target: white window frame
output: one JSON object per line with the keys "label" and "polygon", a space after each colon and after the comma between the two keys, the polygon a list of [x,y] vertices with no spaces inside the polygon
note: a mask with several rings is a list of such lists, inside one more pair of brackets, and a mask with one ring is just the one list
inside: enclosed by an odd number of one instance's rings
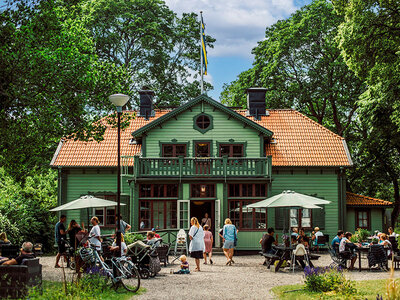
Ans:
{"label": "white window frame", "polygon": [[[177,203],[177,225],[178,229],[189,229],[190,227],[190,200],[178,200]],[[185,212],[184,211],[187,211],[187,219],[185,220],[181,219],[181,212]],[[186,210],[185,210],[183,206],[186,202],[187,208]],[[181,221],[187,223],[183,226],[181,226]],[[182,209],[181,207],[182,204]],[[186,224],[186,228],[185,226]]]}

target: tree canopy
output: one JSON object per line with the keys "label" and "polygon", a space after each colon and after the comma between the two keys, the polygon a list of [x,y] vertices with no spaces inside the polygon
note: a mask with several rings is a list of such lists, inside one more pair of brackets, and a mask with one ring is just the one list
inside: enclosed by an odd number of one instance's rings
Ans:
{"label": "tree canopy", "polygon": [[266,95],[268,108],[295,108],[299,110],[340,135],[345,135],[353,118],[357,105],[356,100],[363,90],[363,84],[346,65],[340,53],[336,39],[337,29],[344,18],[336,14],[330,2],[323,0],[317,0],[295,12],[287,19],[279,21],[266,29],[265,39],[257,44],[259,45],[252,50],[255,57],[252,68],[240,74],[237,80],[225,86],[221,96],[223,102],[228,104],[244,106],[246,102],[246,89],[255,86],[261,86],[267,89]]}
{"label": "tree canopy", "polygon": [[[400,77],[399,72],[400,60],[399,56],[400,44],[400,1],[384,0],[377,1],[369,0],[362,1],[354,0],[339,0],[334,2],[335,10],[345,18],[339,28],[338,35],[339,46],[343,56],[349,68],[355,72],[359,78],[365,82],[367,89],[360,97],[358,114],[362,129],[362,134],[359,147],[362,160],[360,166],[363,170],[368,169],[367,174],[359,174],[359,179],[370,182],[378,194],[390,190],[393,196],[395,205],[392,215],[393,224],[399,216],[400,204],[399,184],[400,172],[400,103],[399,99],[400,91]],[[370,169],[364,168],[372,165],[376,166]],[[378,184],[373,181],[378,178]]]}
{"label": "tree canopy", "polygon": [[[199,64],[198,35],[198,24],[195,13],[185,14],[180,18],[160,0],[121,0],[105,1],[77,0],[72,2],[63,0],[17,1],[7,0],[0,14],[0,99],[0,163],[13,175],[20,179],[32,173],[33,168],[47,167],[61,138],[73,134],[73,138],[101,140],[105,128],[103,122],[95,122],[113,109],[107,97],[114,93],[123,93],[133,96],[143,83],[156,91],[158,105],[174,105],[198,95],[200,91],[198,82],[189,80],[189,75]],[[208,37],[210,48],[214,39]]]}

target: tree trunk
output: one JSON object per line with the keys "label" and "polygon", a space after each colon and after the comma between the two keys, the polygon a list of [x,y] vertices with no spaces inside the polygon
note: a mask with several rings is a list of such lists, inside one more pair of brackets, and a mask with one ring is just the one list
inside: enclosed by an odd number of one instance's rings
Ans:
{"label": "tree trunk", "polygon": [[391,224],[392,228],[395,228],[395,225],[400,213],[400,203],[399,186],[397,178],[396,177],[393,181],[394,193],[394,203],[393,210],[391,216]]}

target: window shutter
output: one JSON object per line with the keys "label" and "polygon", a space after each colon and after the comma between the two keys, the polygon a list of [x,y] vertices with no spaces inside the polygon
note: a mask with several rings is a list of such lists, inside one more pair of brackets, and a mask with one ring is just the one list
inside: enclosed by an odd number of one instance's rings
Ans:
{"label": "window shutter", "polygon": [[318,227],[322,230],[326,229],[325,228],[325,207],[322,205],[318,205],[322,207],[322,209],[313,209],[312,212],[312,227]]}

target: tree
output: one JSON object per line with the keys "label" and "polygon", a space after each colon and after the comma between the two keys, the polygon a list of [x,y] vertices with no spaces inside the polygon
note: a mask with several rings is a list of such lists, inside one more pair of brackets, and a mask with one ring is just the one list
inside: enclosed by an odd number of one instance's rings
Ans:
{"label": "tree", "polygon": [[222,102],[237,105],[244,106],[246,102],[245,89],[255,86],[261,86],[267,88],[266,96],[269,108],[283,108],[294,107],[340,135],[344,136],[350,125],[357,107],[356,100],[363,90],[362,82],[349,70],[342,57],[336,40],[337,28],[344,18],[337,15],[329,2],[324,0],[317,0],[295,12],[288,19],[279,21],[266,29],[266,35],[264,40],[258,43],[257,47],[253,49],[255,60],[251,69],[240,74],[237,80],[225,86],[221,96]]}
{"label": "tree", "polygon": [[[149,86],[156,91],[156,105],[177,105],[200,94],[199,82],[191,80],[197,78],[200,67],[199,40],[199,24],[195,13],[184,13],[180,18],[166,6],[165,2],[161,0],[97,0],[86,2],[83,7],[84,13],[91,16],[88,25],[95,41],[96,50],[99,57],[125,69],[132,80],[128,92],[137,100],[138,91],[143,86]],[[207,36],[207,44],[210,48],[215,39]],[[211,85],[207,84],[206,88],[210,89]]]}
{"label": "tree", "polygon": [[4,168],[0,168],[0,231],[3,230],[9,235],[9,239],[14,243],[19,243],[23,241],[30,241],[34,243],[42,243],[46,251],[52,249],[54,242],[54,225],[57,220],[57,216],[49,210],[57,205],[57,172],[53,170],[49,170],[45,173],[27,177],[23,182],[17,182],[5,172]]}
{"label": "tree", "polygon": [[6,6],[0,14],[0,38],[3,42],[0,46],[0,162],[10,173],[21,180],[35,168],[47,167],[60,139],[73,133],[75,138],[100,140],[105,128],[103,124],[95,121],[111,109],[107,96],[113,93],[128,91],[129,81],[123,69],[108,62],[100,60],[96,54],[94,43],[86,26],[85,19],[78,7],[71,5],[69,1],[44,0],[36,3],[17,1],[17,5]]}
{"label": "tree", "polygon": [[378,1],[370,0],[361,1],[355,0],[340,0],[334,2],[335,10],[345,18],[339,28],[338,35],[339,46],[342,50],[342,54],[348,66],[356,73],[358,77],[366,83],[367,89],[362,95],[359,102],[359,114],[360,121],[366,129],[361,145],[366,149],[365,153],[367,160],[374,160],[379,178],[386,181],[385,189],[393,191],[394,207],[392,214],[392,226],[396,221],[400,212],[400,194],[399,189],[400,167],[399,161],[400,149],[400,103],[398,98],[400,94],[400,60],[399,56],[400,44],[400,0],[382,0]]}

